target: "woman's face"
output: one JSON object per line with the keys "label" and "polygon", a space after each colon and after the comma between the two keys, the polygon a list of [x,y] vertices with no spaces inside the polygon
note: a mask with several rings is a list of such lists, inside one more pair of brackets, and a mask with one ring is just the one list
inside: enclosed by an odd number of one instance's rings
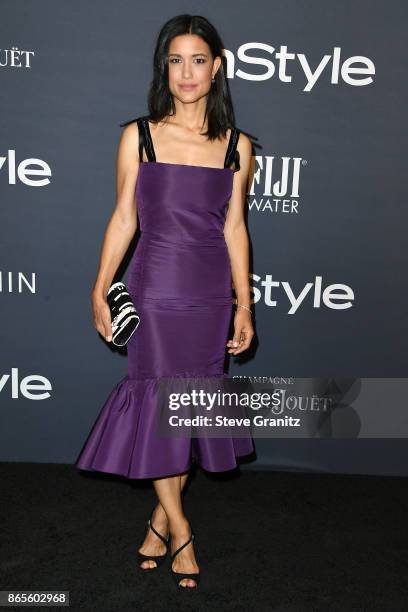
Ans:
{"label": "woman's face", "polygon": [[209,47],[205,41],[197,35],[185,34],[173,38],[169,46],[168,59],[168,64],[169,86],[171,93],[178,99],[183,102],[193,102],[205,95],[207,95],[211,87],[211,80],[215,75],[221,63],[221,58],[217,57],[213,58]]}

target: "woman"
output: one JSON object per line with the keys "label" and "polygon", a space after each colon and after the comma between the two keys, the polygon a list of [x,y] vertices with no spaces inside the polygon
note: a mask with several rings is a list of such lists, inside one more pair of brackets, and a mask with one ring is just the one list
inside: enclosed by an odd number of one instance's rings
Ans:
{"label": "woman", "polygon": [[[248,240],[243,213],[252,149],[250,140],[235,127],[231,100],[221,58],[222,43],[215,29],[204,17],[180,15],[167,22],[159,34],[154,57],[154,74],[149,95],[149,115],[124,123],[117,156],[117,202],[105,234],[98,273],[92,295],[95,328],[107,339],[111,341],[111,320],[106,295],[116,271],[135,233],[138,215],[142,231],[129,271],[128,288],[140,317],[139,327],[128,342],[128,373],[113,390],[100,413],[76,463],[79,468],[120,474],[130,478],[152,478],[159,501],[149,520],[146,537],[138,552],[141,568],[148,571],[159,566],[167,554],[171,535],[171,571],[176,584],[183,587],[197,587],[200,576],[193,545],[194,535],[182,508],[181,493],[188,476],[192,457],[209,471],[224,471],[236,467],[236,457],[253,453],[253,442],[250,435],[237,438],[159,438],[155,429],[157,381],[174,377],[182,384],[191,379],[222,380],[226,346],[229,354],[236,355],[248,349],[254,334],[250,306]],[[237,297],[233,338],[227,341],[232,301],[231,280]]]}

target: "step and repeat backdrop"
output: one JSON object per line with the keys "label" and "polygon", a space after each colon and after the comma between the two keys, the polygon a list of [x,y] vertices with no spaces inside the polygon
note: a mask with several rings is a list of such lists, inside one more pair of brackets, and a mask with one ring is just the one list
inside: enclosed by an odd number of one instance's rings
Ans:
{"label": "step and repeat backdrop", "polygon": [[[93,328],[91,297],[105,228],[115,205],[115,163],[122,122],[147,113],[147,91],[151,78],[155,39],[165,21],[185,11],[206,16],[220,32],[238,127],[253,140],[254,172],[248,184],[246,214],[251,247],[250,266],[256,336],[251,350],[228,361],[228,375],[270,385],[287,385],[301,377],[309,379],[309,400],[334,387],[340,400],[331,413],[312,400],[298,409],[323,412],[306,434],[296,439],[285,432],[255,439],[256,456],[241,469],[284,469],[383,474],[408,474],[408,452],[404,382],[407,375],[407,247],[406,160],[407,152],[406,97],[406,41],[407,5],[403,2],[301,0],[168,3],[160,2],[89,0],[73,3],[50,0],[2,0],[0,25],[1,133],[0,170],[1,209],[0,318],[0,461],[73,463],[109,392],[127,371],[126,351],[115,350]],[[128,265],[138,240],[136,235],[118,273],[126,283]],[[364,388],[374,389],[360,413],[352,404]]]}

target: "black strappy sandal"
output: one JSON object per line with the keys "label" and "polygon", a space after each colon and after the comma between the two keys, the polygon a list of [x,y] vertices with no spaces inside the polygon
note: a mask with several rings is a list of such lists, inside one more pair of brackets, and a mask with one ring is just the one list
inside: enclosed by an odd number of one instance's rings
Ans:
{"label": "black strappy sandal", "polygon": [[[197,588],[199,583],[201,574],[199,573],[182,573],[176,572],[171,568],[171,573],[174,581],[176,585],[182,589],[188,589]],[[187,542],[180,546],[171,556],[171,566],[174,560],[174,559],[179,552],[186,546],[193,541],[195,536],[191,530],[191,535]],[[182,586],[180,583],[184,578],[191,579],[195,581],[196,585],[195,587],[186,586]]]}
{"label": "black strappy sandal", "polygon": [[[146,555],[138,551],[139,568],[144,571],[147,571],[157,569],[164,561],[167,555],[168,551],[168,547],[169,535],[168,535],[167,539],[162,535],[153,527],[152,522],[152,516],[154,511],[153,509],[151,516],[148,521],[147,525],[163,542],[166,546],[166,551],[163,555],[155,556]],[[156,562],[156,566],[152,567],[142,567],[140,564],[147,560],[152,560]]]}

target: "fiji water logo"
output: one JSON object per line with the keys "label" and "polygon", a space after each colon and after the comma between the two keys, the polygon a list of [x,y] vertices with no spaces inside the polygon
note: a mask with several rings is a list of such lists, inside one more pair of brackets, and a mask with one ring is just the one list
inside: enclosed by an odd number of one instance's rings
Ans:
{"label": "fiji water logo", "polygon": [[280,157],[270,156],[255,156],[255,168],[250,189],[247,194],[248,200],[248,206],[250,211],[262,213],[280,213],[299,214],[301,204],[300,197],[300,188],[301,172],[307,165],[307,160],[300,157],[294,157],[284,156]]}

